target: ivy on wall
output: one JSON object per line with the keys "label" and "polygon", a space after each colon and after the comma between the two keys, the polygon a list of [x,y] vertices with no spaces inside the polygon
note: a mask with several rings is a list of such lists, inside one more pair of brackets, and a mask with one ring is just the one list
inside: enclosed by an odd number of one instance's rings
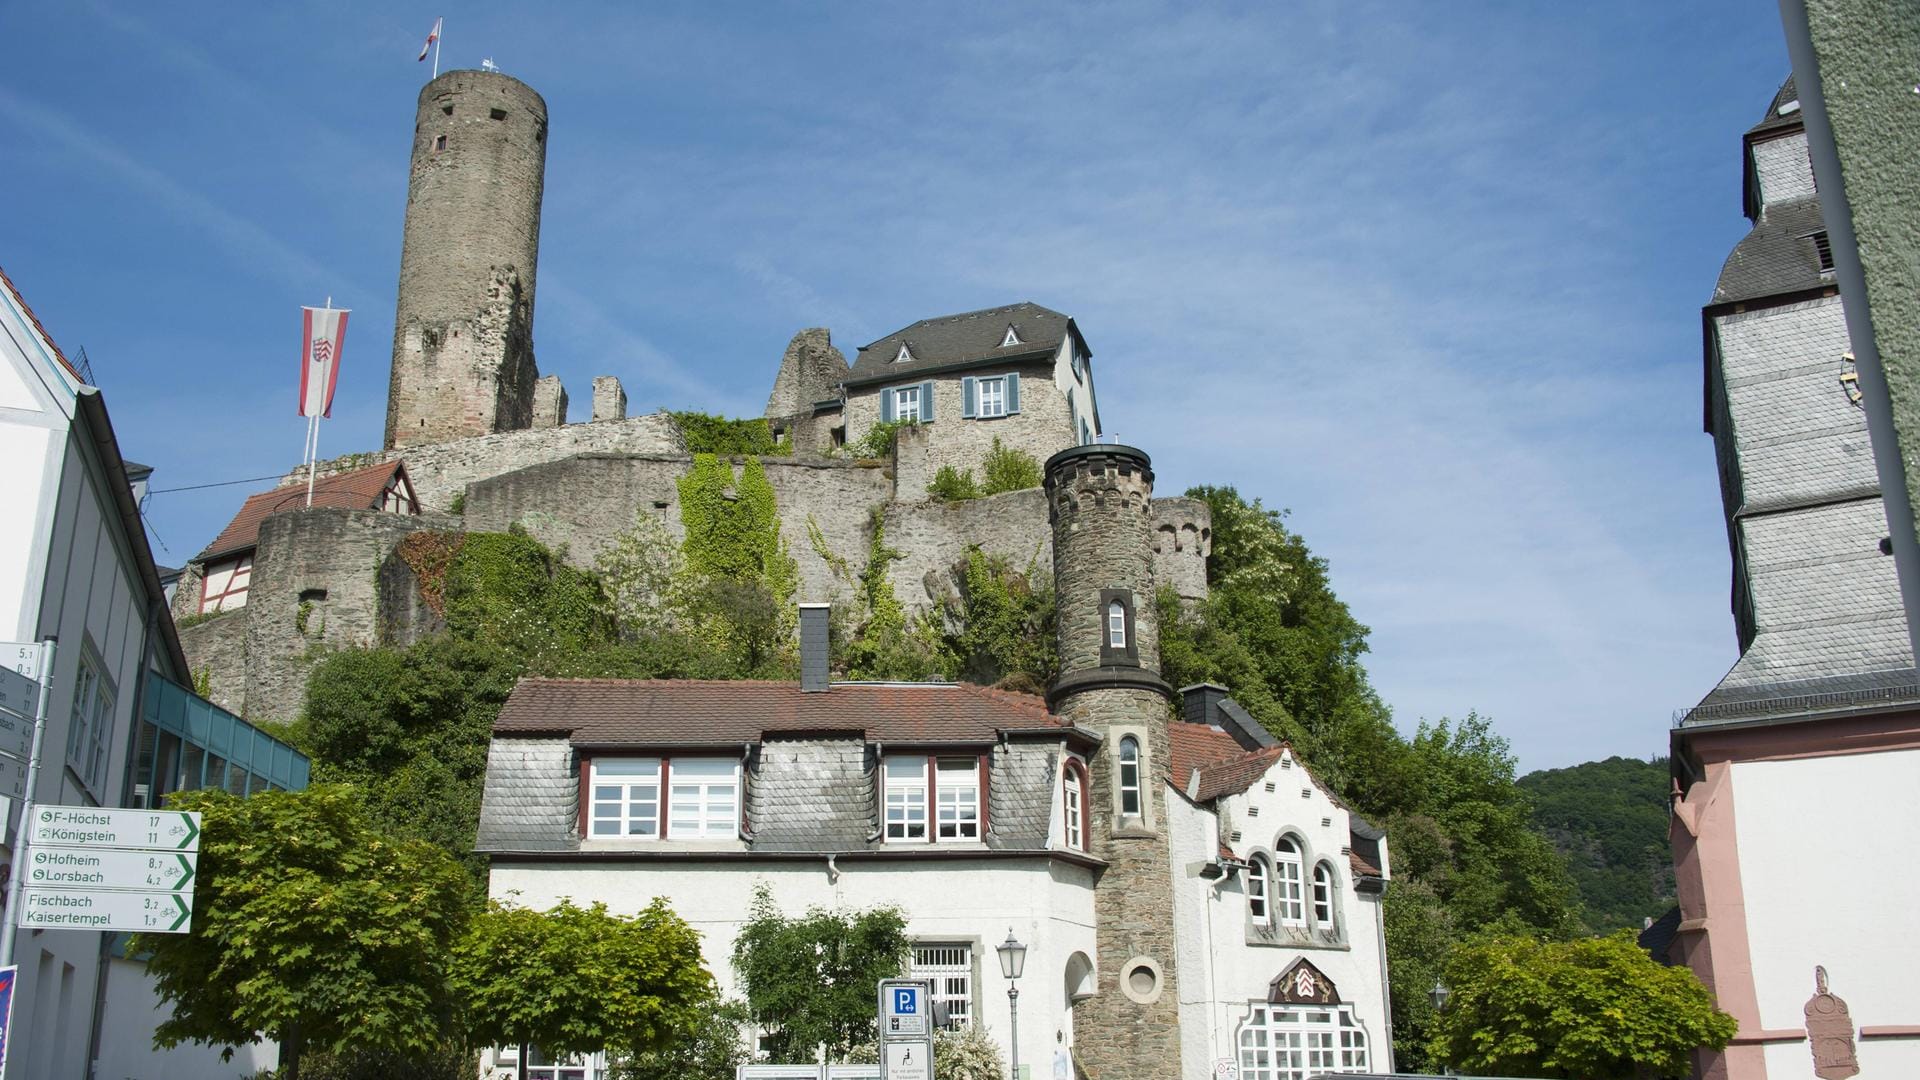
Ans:
{"label": "ivy on wall", "polygon": [[732,465],[712,454],[696,454],[690,471],[677,481],[684,538],[681,554],[692,580],[687,591],[687,629],[713,646],[734,656],[747,673],[765,676],[781,674],[795,667],[794,629],[797,624],[798,569],[781,531],[773,488],[758,457],[747,456],[736,480]]}
{"label": "ivy on wall", "polygon": [[681,430],[689,452],[696,454],[735,455],[787,455],[791,453],[791,441],[785,438],[776,439],[767,420],[763,418],[732,419],[700,412],[683,411],[670,414]]}

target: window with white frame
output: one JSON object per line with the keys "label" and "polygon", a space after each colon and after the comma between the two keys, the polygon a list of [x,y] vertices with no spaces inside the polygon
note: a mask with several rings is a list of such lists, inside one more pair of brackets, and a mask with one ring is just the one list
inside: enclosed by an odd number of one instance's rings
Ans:
{"label": "window with white frame", "polygon": [[1124,649],[1127,645],[1126,613],[1124,604],[1116,598],[1109,603],[1107,611],[1107,627],[1109,647],[1113,649]]}
{"label": "window with white frame", "polygon": [[238,556],[207,565],[203,568],[202,597],[199,609],[200,613],[212,613],[244,607],[246,603],[254,554],[249,552]]}
{"label": "window with white frame", "polygon": [[898,421],[917,421],[922,419],[921,398],[921,387],[917,385],[893,388],[887,392],[893,395],[893,418]]}
{"label": "window with white frame", "polygon": [[1256,926],[1266,926],[1271,924],[1270,899],[1270,874],[1265,856],[1255,855],[1248,860],[1247,879],[1247,890],[1249,917]]}
{"label": "window with white frame", "polygon": [[906,978],[925,981],[931,984],[933,1001],[946,1005],[947,1018],[946,1029],[958,1029],[971,1026],[974,1013],[972,1006],[972,963],[971,946],[967,943],[914,943],[912,957]]}
{"label": "window with white frame", "polygon": [[1067,847],[1076,850],[1086,850],[1085,833],[1085,813],[1086,789],[1084,773],[1078,763],[1070,762],[1063,768],[1062,790],[1064,813],[1064,838]]}
{"label": "window with white frame", "polygon": [[83,651],[79,658],[67,743],[67,762],[85,786],[97,796],[102,792],[110,753],[113,723],[114,695],[111,685],[101,673],[90,651]]}
{"label": "window with white frame", "polygon": [[1119,742],[1119,789],[1122,814],[1137,816],[1142,813],[1140,777],[1140,750],[1138,740],[1132,736],[1125,736]]}
{"label": "window with white frame", "polygon": [[[536,1046],[530,1047],[525,1072],[526,1080],[598,1080],[604,1075],[604,1054],[583,1055],[577,1054],[553,1055]],[[514,1070],[512,1075],[518,1076],[519,1046],[496,1047],[492,1054],[494,1066]]]}
{"label": "window with white frame", "polygon": [[1005,377],[980,378],[975,381],[976,393],[976,416],[983,419],[1007,416],[1008,406],[1006,389],[1008,384]]}
{"label": "window with white frame", "polygon": [[927,758],[923,756],[888,755],[884,763],[885,839],[889,841],[923,841],[927,839]]}
{"label": "window with white frame", "polygon": [[1315,865],[1312,882],[1312,904],[1314,924],[1319,929],[1332,929],[1334,925],[1333,886],[1332,871],[1326,863]]}
{"label": "window with white frame", "polygon": [[669,814],[668,837],[674,839],[728,839],[737,837],[739,828],[739,765],[735,760],[715,758],[676,758],[668,761]]}
{"label": "window with white frame", "polygon": [[944,842],[980,839],[980,800],[979,759],[974,757],[943,758],[936,761],[937,838]]}
{"label": "window with white frame", "polygon": [[1285,925],[1305,925],[1305,907],[1303,899],[1303,867],[1302,854],[1298,843],[1290,837],[1282,837],[1276,842],[1275,877],[1275,904],[1279,921]]}
{"label": "window with white frame", "polygon": [[1254,1003],[1239,1035],[1240,1077],[1244,1080],[1301,1080],[1324,1073],[1365,1072],[1370,1068],[1366,1031],[1354,1020],[1350,1006],[1307,1006]]}
{"label": "window with white frame", "polygon": [[1009,324],[1004,335],[1001,343],[1001,347],[1008,347],[1018,345],[1023,343],[1019,337],[1014,326]]}
{"label": "window with white frame", "polygon": [[590,836],[601,838],[657,838],[660,834],[660,758],[597,758],[590,761],[591,815]]}

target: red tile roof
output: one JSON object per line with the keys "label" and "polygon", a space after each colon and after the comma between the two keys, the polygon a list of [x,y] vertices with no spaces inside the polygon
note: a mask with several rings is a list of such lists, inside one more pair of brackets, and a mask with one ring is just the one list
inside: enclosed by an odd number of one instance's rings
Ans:
{"label": "red tile roof", "polygon": [[0,268],[0,282],[11,295],[39,335],[47,344],[58,361],[77,382],[86,382],[74,366],[66,357],[12,280],[6,274],[3,268]]}
{"label": "red tile roof", "polygon": [[565,733],[578,745],[613,747],[740,745],[773,734],[857,732],[878,743],[990,743],[1003,731],[1068,730],[1066,723],[1048,713],[1040,697],[964,684],[837,683],[824,692],[802,692],[797,682],[688,680],[524,679],[514,688],[494,725],[495,733]]}
{"label": "red tile roof", "polygon": [[[262,521],[274,513],[306,508],[307,487],[303,482],[285,485],[249,497],[226,527],[196,558],[203,560],[255,547]],[[396,471],[404,472],[404,464],[397,460],[319,478],[315,481],[312,506],[366,510],[380,508],[384,494]]]}
{"label": "red tile roof", "polygon": [[1190,795],[1196,802],[1206,802],[1227,794],[1243,792],[1268,771],[1282,756],[1284,745],[1247,751],[1230,735],[1220,729],[1196,723],[1177,722],[1171,725],[1169,776],[1175,787],[1184,793],[1188,792],[1194,769],[1200,772],[1199,786]]}
{"label": "red tile roof", "polygon": [[1383,877],[1383,871],[1376,865],[1355,851],[1349,854],[1350,869],[1357,876]]}

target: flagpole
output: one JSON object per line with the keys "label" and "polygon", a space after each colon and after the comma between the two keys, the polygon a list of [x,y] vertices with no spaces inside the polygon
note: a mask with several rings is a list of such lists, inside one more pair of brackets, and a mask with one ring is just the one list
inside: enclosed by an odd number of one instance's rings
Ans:
{"label": "flagpole", "polygon": [[444,32],[442,20],[436,19],[436,29],[440,32],[435,34],[434,45],[433,78],[437,78],[439,57],[440,57],[441,38]]}

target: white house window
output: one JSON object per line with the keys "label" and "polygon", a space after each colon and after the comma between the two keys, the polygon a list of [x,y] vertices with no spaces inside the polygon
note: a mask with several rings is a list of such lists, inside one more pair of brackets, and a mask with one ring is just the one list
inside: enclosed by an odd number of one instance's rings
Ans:
{"label": "white house window", "polygon": [[1255,925],[1266,926],[1270,924],[1269,872],[1264,856],[1255,855],[1249,860],[1247,875],[1247,890],[1249,915]]}
{"label": "white house window", "polygon": [[97,794],[105,778],[113,723],[114,695],[108,683],[100,674],[90,654],[82,652],[75,683],[67,747],[67,759],[70,766],[86,787]]}
{"label": "white house window", "polygon": [[1328,866],[1323,863],[1314,867],[1312,886],[1312,898],[1313,916],[1316,927],[1323,929],[1330,929],[1334,926],[1332,888],[1332,875]]}
{"label": "white house window", "polygon": [[1078,766],[1070,764],[1063,771],[1064,838],[1067,846],[1075,850],[1085,850],[1084,815],[1085,790],[1083,775]]}
{"label": "white house window", "polygon": [[964,943],[915,943],[906,977],[910,979],[925,980],[931,984],[933,1000],[947,1006],[947,1029],[958,1029],[971,1026],[973,1015],[971,994],[972,986],[971,945]]}
{"label": "white house window", "polygon": [[1140,815],[1142,811],[1141,802],[1139,748],[1138,740],[1132,736],[1125,736],[1119,742],[1119,787],[1121,799],[1121,810],[1124,815]]}
{"label": "white house window", "polygon": [[1018,335],[1013,325],[1009,323],[1001,344],[1002,348],[1022,344],[1021,340]]}
{"label": "white house window", "polygon": [[591,795],[591,836],[609,838],[635,837],[656,838],[660,833],[660,758],[607,758],[591,760],[589,767]]}
{"label": "white house window", "polygon": [[1006,381],[1004,377],[979,378],[976,383],[978,399],[976,416],[983,418],[1001,417],[1007,415]]}
{"label": "white house window", "polygon": [[1276,844],[1275,879],[1275,899],[1280,923],[1287,925],[1304,925],[1306,920],[1303,899],[1303,869],[1301,853],[1297,841],[1283,836]]}
{"label": "white house window", "polygon": [[734,838],[738,836],[739,806],[738,762],[730,759],[686,758],[668,762],[669,812],[668,837],[673,839]]}
{"label": "white house window", "polygon": [[904,421],[921,419],[921,388],[917,385],[895,388],[889,391],[894,397],[893,419]]}
{"label": "white house window", "polygon": [[202,601],[199,610],[203,613],[217,612],[243,607],[246,603],[254,554],[248,553],[208,565],[204,569]]}
{"label": "white house window", "polygon": [[938,839],[942,841],[978,840],[980,836],[979,808],[980,801],[979,764],[978,758],[938,758],[936,769]]}
{"label": "white house window", "polygon": [[924,841],[927,837],[927,758],[923,756],[887,756],[884,766],[885,809],[885,838],[889,841]]}
{"label": "white house window", "polygon": [[1301,1080],[1324,1073],[1365,1072],[1369,1066],[1367,1038],[1348,1007],[1318,1007],[1255,1003],[1239,1034],[1240,1074],[1241,1080]]}
{"label": "white house window", "polygon": [[902,363],[911,362],[914,358],[911,353],[909,346],[903,342],[898,351],[895,358],[895,363]]}
{"label": "white house window", "polygon": [[1127,645],[1126,615],[1125,608],[1121,601],[1116,599],[1109,603],[1107,611],[1107,629],[1110,649],[1125,649]]}

